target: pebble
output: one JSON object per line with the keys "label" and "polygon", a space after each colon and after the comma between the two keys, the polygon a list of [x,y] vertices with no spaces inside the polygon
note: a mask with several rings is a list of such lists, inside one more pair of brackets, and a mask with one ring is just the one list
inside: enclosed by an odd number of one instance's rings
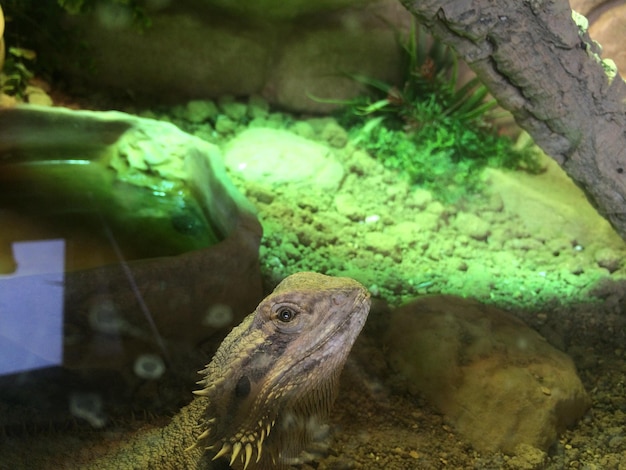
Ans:
{"label": "pebble", "polygon": [[237,123],[225,115],[219,115],[216,120],[215,124],[215,128],[218,133],[223,134],[228,134],[234,132],[237,126]]}
{"label": "pebble", "polygon": [[222,112],[231,119],[236,122],[241,122],[248,112],[248,108],[246,104],[236,101],[235,101],[233,97],[229,95],[224,95],[218,99],[218,105]]}
{"label": "pebble", "polygon": [[348,141],[348,135],[346,130],[334,121],[329,121],[323,128],[321,134],[321,138],[325,141],[332,147],[337,148],[341,148],[345,147]]}
{"label": "pebble", "polygon": [[614,272],[619,269],[624,259],[624,255],[622,255],[613,249],[608,247],[604,247],[597,250],[594,254],[594,259],[597,264],[601,267],[607,269],[610,273]]}
{"label": "pebble", "polygon": [[462,233],[476,240],[482,241],[487,239],[490,233],[490,227],[488,223],[473,213],[459,212],[456,217],[454,223],[455,227]]}
{"label": "pebble", "polygon": [[258,95],[251,95],[248,100],[248,106],[247,113],[250,118],[264,118],[268,116],[269,112],[269,103],[262,97]]}
{"label": "pebble", "polygon": [[210,120],[214,120],[218,114],[218,109],[214,102],[210,100],[192,100],[187,103],[182,117],[192,123],[201,123]]}

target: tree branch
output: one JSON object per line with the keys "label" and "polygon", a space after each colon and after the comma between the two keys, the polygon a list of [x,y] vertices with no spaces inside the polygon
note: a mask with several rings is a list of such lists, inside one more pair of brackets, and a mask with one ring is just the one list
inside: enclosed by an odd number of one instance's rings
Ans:
{"label": "tree branch", "polygon": [[599,59],[600,46],[591,40],[584,26],[576,25],[567,0],[401,0],[405,7],[438,38],[455,49],[459,56],[465,60],[487,87],[502,107],[512,112],[518,124],[527,131],[544,151],[555,159],[573,180],[581,187],[597,210],[610,221],[622,238],[626,238],[626,85],[610,62]]}

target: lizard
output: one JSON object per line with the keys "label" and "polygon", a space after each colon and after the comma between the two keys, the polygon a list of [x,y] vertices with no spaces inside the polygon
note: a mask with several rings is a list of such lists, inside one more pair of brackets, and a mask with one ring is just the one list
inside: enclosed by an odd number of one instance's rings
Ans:
{"label": "lizard", "polygon": [[198,383],[202,388],[193,392],[207,404],[198,420],[195,443],[187,449],[202,448],[211,452],[213,460],[228,457],[231,467],[246,470],[284,469],[290,464],[300,462],[308,447],[317,440],[322,424],[329,414],[337,393],[338,379],[350,351],[367,318],[370,305],[370,294],[361,284],[350,278],[328,276],[311,272],[300,272],[287,277],[225,338],[209,364],[199,372],[203,377]]}

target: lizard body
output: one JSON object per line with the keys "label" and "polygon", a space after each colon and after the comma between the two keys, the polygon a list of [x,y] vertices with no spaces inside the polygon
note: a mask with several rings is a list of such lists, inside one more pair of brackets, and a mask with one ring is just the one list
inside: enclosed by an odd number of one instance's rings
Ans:
{"label": "lizard body", "polygon": [[230,457],[230,466],[252,470],[280,469],[300,461],[302,453],[315,438],[330,411],[336,395],[338,379],[349,352],[367,317],[370,304],[368,291],[355,280],[305,272],[289,276],[238,326],[225,338],[212,360],[201,373],[204,377],[199,383],[204,388],[194,393],[206,401],[206,411],[200,419],[200,433],[193,447],[203,447],[212,450],[214,459],[224,456]]}

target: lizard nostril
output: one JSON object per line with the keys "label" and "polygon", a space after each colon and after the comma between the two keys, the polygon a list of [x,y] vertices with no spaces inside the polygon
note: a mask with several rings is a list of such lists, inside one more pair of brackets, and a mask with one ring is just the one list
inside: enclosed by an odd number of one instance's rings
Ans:
{"label": "lizard nostril", "polygon": [[333,304],[339,306],[344,304],[351,300],[353,300],[357,297],[357,293],[353,291],[349,292],[351,293],[336,293],[332,295],[331,300]]}
{"label": "lizard nostril", "polygon": [[238,381],[235,387],[235,397],[242,398],[247,397],[250,392],[251,388],[250,379],[246,376],[242,376]]}

